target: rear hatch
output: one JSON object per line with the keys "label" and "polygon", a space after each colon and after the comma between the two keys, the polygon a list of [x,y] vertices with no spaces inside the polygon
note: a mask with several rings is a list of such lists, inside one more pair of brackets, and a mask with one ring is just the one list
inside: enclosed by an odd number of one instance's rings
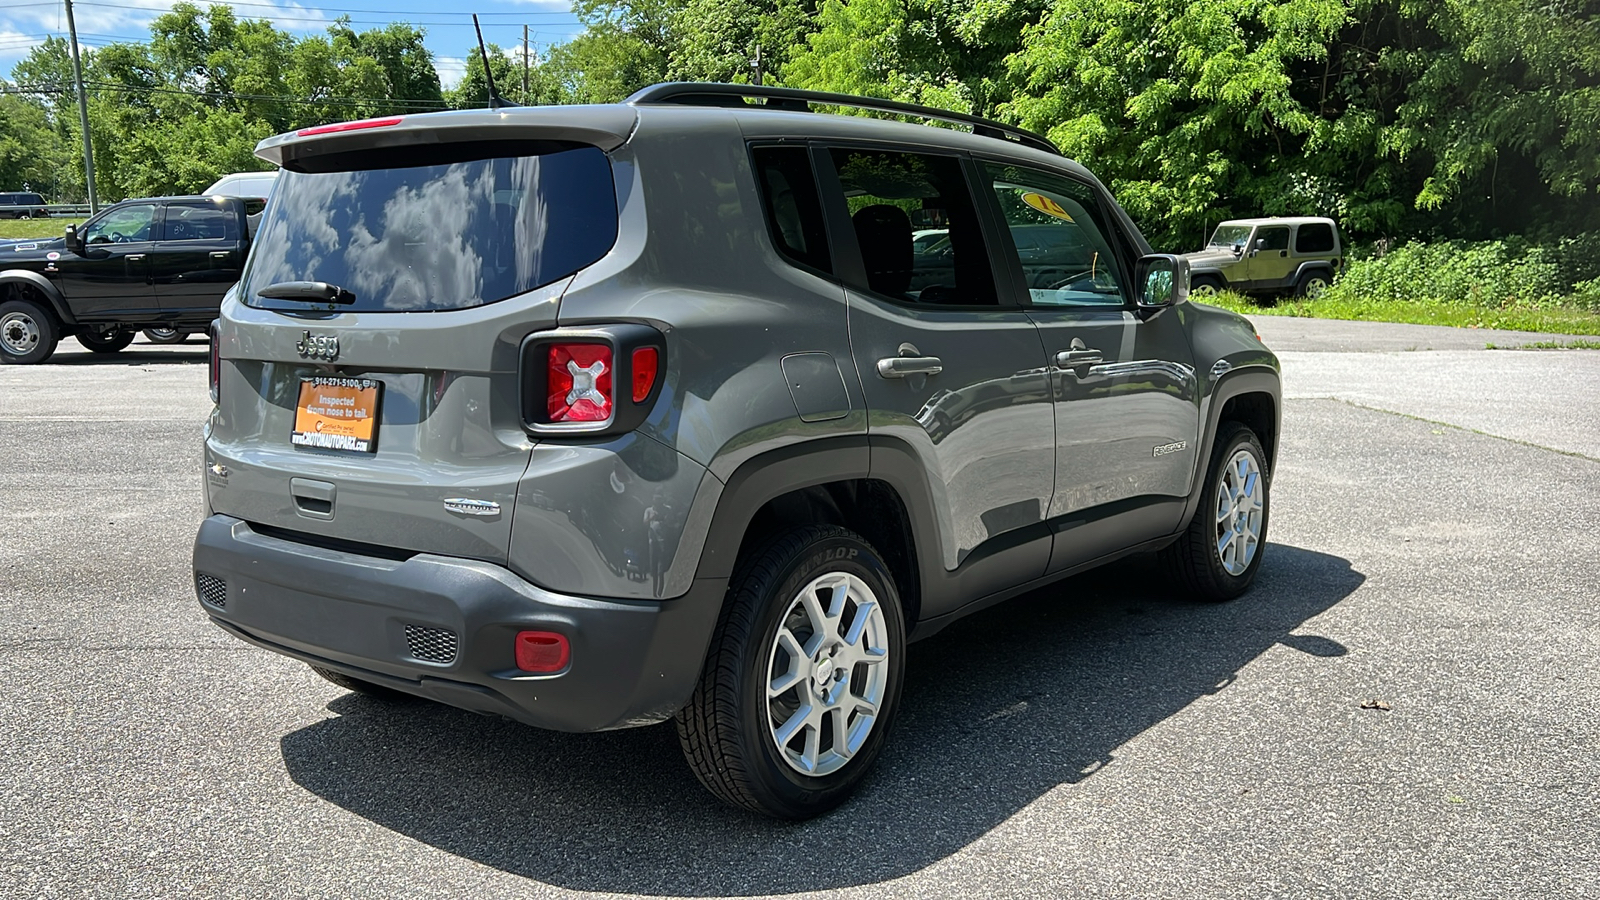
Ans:
{"label": "rear hatch", "polygon": [[[517,484],[527,467],[533,444],[520,425],[518,348],[525,335],[555,325],[561,293],[573,274],[603,257],[616,240],[617,214],[610,162],[603,147],[572,140],[488,140],[494,129],[458,128],[464,139],[451,142],[448,127],[420,128],[412,121],[366,146],[337,131],[327,147],[280,139],[264,142],[262,155],[285,166],[261,223],[234,301],[225,304],[219,335],[218,405],[206,445],[209,506],[268,533],[373,554],[424,552],[505,562]],[[481,113],[420,117],[457,125]]]}

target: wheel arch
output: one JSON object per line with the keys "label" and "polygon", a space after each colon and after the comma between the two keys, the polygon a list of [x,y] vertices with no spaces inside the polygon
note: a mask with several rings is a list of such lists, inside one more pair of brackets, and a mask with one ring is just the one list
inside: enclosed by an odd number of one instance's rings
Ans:
{"label": "wheel arch", "polygon": [[1196,456],[1197,471],[1193,481],[1194,486],[1181,521],[1185,529],[1201,503],[1205,486],[1206,470],[1222,422],[1238,421],[1251,428],[1256,434],[1267,457],[1266,466],[1269,482],[1276,470],[1276,457],[1281,441],[1281,382],[1277,372],[1265,365],[1238,368],[1219,379],[1213,387],[1207,405],[1203,432]]}
{"label": "wheel arch", "polygon": [[1292,282],[1295,286],[1308,274],[1315,272],[1321,272],[1331,281],[1334,275],[1335,269],[1333,260],[1312,260],[1301,263],[1296,270]]}
{"label": "wheel arch", "polygon": [[937,557],[934,545],[932,500],[917,477],[881,454],[881,439],[857,435],[819,439],[763,453],[741,464],[724,484],[703,547],[695,579],[727,579],[743,551],[760,537],[780,528],[811,524],[835,525],[853,530],[878,549],[895,580],[908,633],[920,618],[922,587],[926,580],[922,567]]}
{"label": "wheel arch", "polygon": [[41,274],[26,270],[0,270],[0,288],[7,293],[20,289],[24,291],[30,290],[38,293],[46,302],[47,306],[64,326],[74,326],[78,324],[63,296],[54,284]]}

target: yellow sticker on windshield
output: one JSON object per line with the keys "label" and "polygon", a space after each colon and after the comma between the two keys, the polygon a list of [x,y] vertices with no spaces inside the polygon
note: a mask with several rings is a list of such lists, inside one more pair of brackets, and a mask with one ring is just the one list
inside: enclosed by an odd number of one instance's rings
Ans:
{"label": "yellow sticker on windshield", "polygon": [[1034,192],[1030,192],[1022,194],[1022,200],[1031,207],[1054,217],[1070,222],[1074,221],[1070,214],[1058,203],[1050,198]]}

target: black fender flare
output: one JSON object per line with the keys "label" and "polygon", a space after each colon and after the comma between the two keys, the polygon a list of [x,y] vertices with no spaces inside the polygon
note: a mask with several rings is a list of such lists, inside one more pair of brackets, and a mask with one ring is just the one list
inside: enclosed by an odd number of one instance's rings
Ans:
{"label": "black fender flare", "polygon": [[732,576],[741,544],[756,513],[771,500],[800,489],[841,481],[868,480],[882,482],[895,492],[905,509],[917,584],[901,586],[903,591],[938,591],[946,579],[939,560],[940,530],[931,488],[914,452],[899,439],[858,434],[813,439],[762,453],[740,464],[725,482],[715,507],[694,577],[697,584],[713,579],[724,583]]}
{"label": "black fender flare", "polygon": [[28,270],[14,269],[0,271],[0,285],[12,283],[24,283],[40,291],[49,302],[58,318],[66,325],[73,326],[78,324],[63,296],[55,285],[42,274]]}
{"label": "black fender flare", "polygon": [[1229,400],[1242,395],[1259,393],[1269,395],[1272,400],[1275,432],[1267,468],[1269,482],[1276,470],[1276,457],[1281,444],[1282,422],[1281,378],[1276,370],[1266,366],[1238,367],[1214,383],[1207,400],[1204,425],[1196,455],[1196,469],[1192,489],[1180,521],[1179,531],[1187,527],[1201,504],[1205,488],[1205,480],[1222,412]]}
{"label": "black fender flare", "polygon": [[1226,286],[1232,284],[1220,268],[1204,267],[1206,268],[1191,268],[1191,285],[1194,279],[1202,277],[1210,277],[1215,278],[1220,281]]}
{"label": "black fender flare", "polygon": [[1335,272],[1334,264],[1329,260],[1312,260],[1300,264],[1293,275],[1291,286],[1297,287],[1301,279],[1309,272],[1320,271],[1324,272],[1331,282]]}

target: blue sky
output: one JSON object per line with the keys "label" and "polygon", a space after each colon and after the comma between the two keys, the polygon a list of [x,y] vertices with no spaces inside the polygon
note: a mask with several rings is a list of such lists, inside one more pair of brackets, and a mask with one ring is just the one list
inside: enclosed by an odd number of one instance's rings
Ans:
{"label": "blue sky", "polygon": [[[570,0],[475,0],[468,6],[401,0],[326,0],[326,7],[312,0],[293,2],[286,0],[216,1],[233,7],[238,18],[266,18],[280,29],[298,34],[322,32],[330,21],[347,14],[358,31],[394,22],[408,22],[426,30],[426,41],[446,86],[454,85],[464,70],[466,52],[475,44],[470,15],[477,12],[483,21],[485,40],[507,47],[521,44],[523,24],[529,26],[531,43],[536,53],[583,30],[570,11]],[[92,48],[119,41],[148,39],[148,23],[170,8],[176,0],[74,0],[74,15],[82,47]],[[0,0],[0,77],[10,80],[12,67],[28,53],[29,48],[52,35],[68,35],[62,0]]]}

